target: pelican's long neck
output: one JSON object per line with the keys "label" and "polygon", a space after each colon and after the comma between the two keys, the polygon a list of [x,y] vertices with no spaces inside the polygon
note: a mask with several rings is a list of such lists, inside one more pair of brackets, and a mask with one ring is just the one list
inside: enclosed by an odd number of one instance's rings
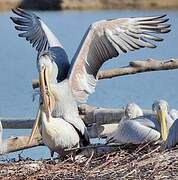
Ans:
{"label": "pelican's long neck", "polygon": [[[42,125],[46,128],[47,128],[49,123],[50,123],[47,119],[46,113],[43,111],[41,111],[41,115]],[[51,115],[49,115],[50,117],[48,118],[52,118]]]}
{"label": "pelican's long neck", "polygon": [[51,76],[50,83],[55,84],[57,83],[58,69],[57,65],[54,61],[52,67],[52,72]]}
{"label": "pelican's long neck", "polygon": [[41,20],[40,19],[41,25],[47,37],[49,45],[51,46],[49,47],[62,47],[62,46],[54,34],[47,26],[42,20]]}

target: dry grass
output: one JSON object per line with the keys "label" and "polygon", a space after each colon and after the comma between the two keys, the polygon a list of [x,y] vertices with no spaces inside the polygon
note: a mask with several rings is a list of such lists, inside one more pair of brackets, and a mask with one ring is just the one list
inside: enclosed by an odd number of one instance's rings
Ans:
{"label": "dry grass", "polygon": [[24,160],[16,162],[12,162],[0,164],[0,179],[40,179],[38,180],[47,179],[95,179],[119,179],[117,178],[126,179],[176,179],[178,176],[178,147],[170,151],[161,150],[159,145],[144,145],[137,147],[127,147],[119,148],[117,152],[110,153],[99,157],[94,157],[88,162],[77,163],[72,161],[68,159],[62,162],[58,162],[46,160],[40,161]]}

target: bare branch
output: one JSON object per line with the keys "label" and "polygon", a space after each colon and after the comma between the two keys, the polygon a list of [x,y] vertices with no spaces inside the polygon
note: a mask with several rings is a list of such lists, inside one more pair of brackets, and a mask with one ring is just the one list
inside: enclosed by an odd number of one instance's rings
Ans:
{"label": "bare branch", "polygon": [[149,59],[145,61],[134,61],[129,63],[129,66],[114,69],[102,71],[101,70],[98,74],[98,79],[106,79],[115,77],[120,76],[129,75],[139,73],[154,71],[170,70],[174,69],[178,69],[178,60],[176,59],[172,59],[168,61],[159,61],[151,59]]}
{"label": "bare branch", "polygon": [[29,136],[25,136],[15,137],[10,138],[4,141],[3,142],[0,146],[0,155],[6,154],[8,153],[15,152],[17,151],[26,149],[38,146],[43,145],[42,140],[40,135],[38,135],[32,140],[31,144],[28,144]]}
{"label": "bare branch", "polygon": [[[80,104],[79,111],[80,115],[87,126],[91,126],[91,124],[97,123],[98,125],[114,123],[118,123],[120,121],[124,114],[124,109],[118,108],[105,108],[87,105],[88,104],[82,104],[81,106]],[[22,118],[3,118],[1,117],[0,119],[2,123],[3,128],[6,129],[30,129],[33,127],[34,119]],[[147,115],[154,115],[154,113],[150,110],[143,110],[144,114]]]}
{"label": "bare branch", "polygon": [[[136,74],[137,73],[141,73],[145,72],[156,71],[169,70],[178,69],[178,59],[173,59],[166,61],[161,61],[150,59],[149,59],[145,61],[136,61],[130,62],[128,66],[117,68],[109,70],[100,71],[97,76],[99,80],[104,79],[112,78],[120,76]],[[37,80],[32,80],[32,85],[33,89],[38,88],[39,86],[39,81]]]}

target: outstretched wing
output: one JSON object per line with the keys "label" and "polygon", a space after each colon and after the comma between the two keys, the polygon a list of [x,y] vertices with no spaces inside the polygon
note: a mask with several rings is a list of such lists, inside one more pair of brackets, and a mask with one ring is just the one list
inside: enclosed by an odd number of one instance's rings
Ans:
{"label": "outstretched wing", "polygon": [[177,145],[178,143],[178,119],[176,119],[169,130],[169,132],[166,144],[166,148],[170,149],[171,148]]}
{"label": "outstretched wing", "polygon": [[[107,143],[112,143],[114,142],[122,144],[141,144],[147,142],[153,142],[159,139],[160,137],[160,132],[155,129],[150,127],[155,127],[154,123],[153,122],[146,119],[140,119],[140,121],[134,120],[127,120],[123,121],[118,125],[118,129],[110,135],[107,139]],[[142,123],[139,122],[141,122],[142,120]]]}
{"label": "outstretched wing", "polygon": [[19,17],[11,17],[12,21],[16,24],[15,29],[19,31],[20,31],[19,36],[19,37],[23,37],[32,44],[33,47],[36,47],[36,49],[39,53],[44,50],[46,50],[50,47],[62,47],[58,40],[52,32],[40,18],[33,13],[19,8],[11,10]]}
{"label": "outstretched wing", "polygon": [[90,94],[94,91],[96,84],[96,76],[100,68],[104,62],[112,58],[117,56],[122,53],[125,53],[146,47],[150,48],[154,48],[157,46],[151,42],[154,41],[162,41],[163,39],[154,35],[155,34],[159,34],[166,33],[170,31],[170,25],[165,23],[169,20],[164,16],[145,17],[135,18],[126,18],[106,20],[100,21],[93,24],[89,27],[73,59],[71,67],[68,75],[69,77],[69,81],[71,86],[72,92],[76,100],[80,102],[85,102],[89,94]]}

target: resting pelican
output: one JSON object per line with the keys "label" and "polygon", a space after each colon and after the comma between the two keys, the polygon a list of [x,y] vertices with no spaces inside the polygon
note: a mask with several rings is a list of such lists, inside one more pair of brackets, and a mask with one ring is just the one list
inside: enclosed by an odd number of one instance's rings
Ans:
{"label": "resting pelican", "polygon": [[143,116],[142,117],[143,113],[139,106],[133,103],[127,105],[125,111],[125,116],[118,125],[117,131],[116,129],[107,139],[107,143],[116,142],[120,144],[126,144],[130,143],[135,144],[141,144],[147,142],[153,142],[159,140],[161,136],[164,142],[165,141],[166,141],[168,133],[168,129],[170,128],[173,123],[173,121],[168,114],[168,105],[165,100],[161,100],[159,101],[155,101],[152,107],[153,111],[156,112],[156,118]]}
{"label": "resting pelican", "polygon": [[[62,64],[59,60],[60,66],[58,66],[58,76],[60,77],[62,73],[65,80],[58,82],[53,77],[57,70],[57,66],[56,61],[54,61],[48,56],[44,70],[43,76],[45,80],[48,94],[47,98],[50,106],[50,111],[54,117],[56,116],[60,116],[66,121],[70,123],[79,131],[86,143],[89,141],[87,130],[79,115],[76,101],[81,102],[85,102],[90,94],[94,92],[97,80],[97,73],[104,62],[123,53],[125,53],[146,47],[150,48],[154,48],[157,46],[151,41],[162,41],[163,39],[154,35],[155,34],[160,34],[170,32],[170,25],[165,23],[169,20],[165,18],[166,14],[161,16],[131,18],[127,18],[104,20],[96,22],[90,25],[81,42],[77,51],[72,60],[70,67],[67,65],[65,73],[60,71],[64,69]],[[58,40],[42,20],[33,13],[21,9],[17,9],[12,11],[19,16],[11,18],[16,25],[15,28],[20,31],[22,31],[19,35],[20,37],[24,37],[38,50],[39,54],[45,50],[51,51],[51,47],[55,48],[56,46],[62,48],[62,52],[57,49],[51,53],[56,59],[59,57],[63,59],[62,63],[69,64],[67,60],[63,54],[67,55]],[[34,130],[36,126],[32,129]]]}
{"label": "resting pelican", "polygon": [[141,108],[135,103],[131,103],[127,104],[127,105],[125,109],[125,114],[126,118],[131,119],[137,118],[138,117],[143,116],[143,112]]}
{"label": "resting pelican", "polygon": [[[169,112],[168,103],[166,101],[162,100],[160,100],[159,103],[162,104],[161,110],[162,108],[162,113],[165,114],[165,115],[162,116],[165,116],[166,115],[167,119],[168,117],[169,119],[170,124],[169,122],[167,129],[169,130],[167,132],[168,136],[165,143],[165,148],[168,148],[169,149],[173,147],[178,144],[178,111],[174,109],[171,109]],[[167,121],[168,123],[168,120]]]}
{"label": "resting pelican", "polygon": [[169,149],[177,145],[178,143],[178,111],[175,109],[171,109],[169,112],[170,117],[173,119],[173,122],[170,128],[169,127],[168,139],[167,137],[165,148],[168,148]]}
{"label": "resting pelican", "polygon": [[0,122],[0,154],[3,154],[7,152],[7,141],[3,141],[3,129],[1,121]]}

